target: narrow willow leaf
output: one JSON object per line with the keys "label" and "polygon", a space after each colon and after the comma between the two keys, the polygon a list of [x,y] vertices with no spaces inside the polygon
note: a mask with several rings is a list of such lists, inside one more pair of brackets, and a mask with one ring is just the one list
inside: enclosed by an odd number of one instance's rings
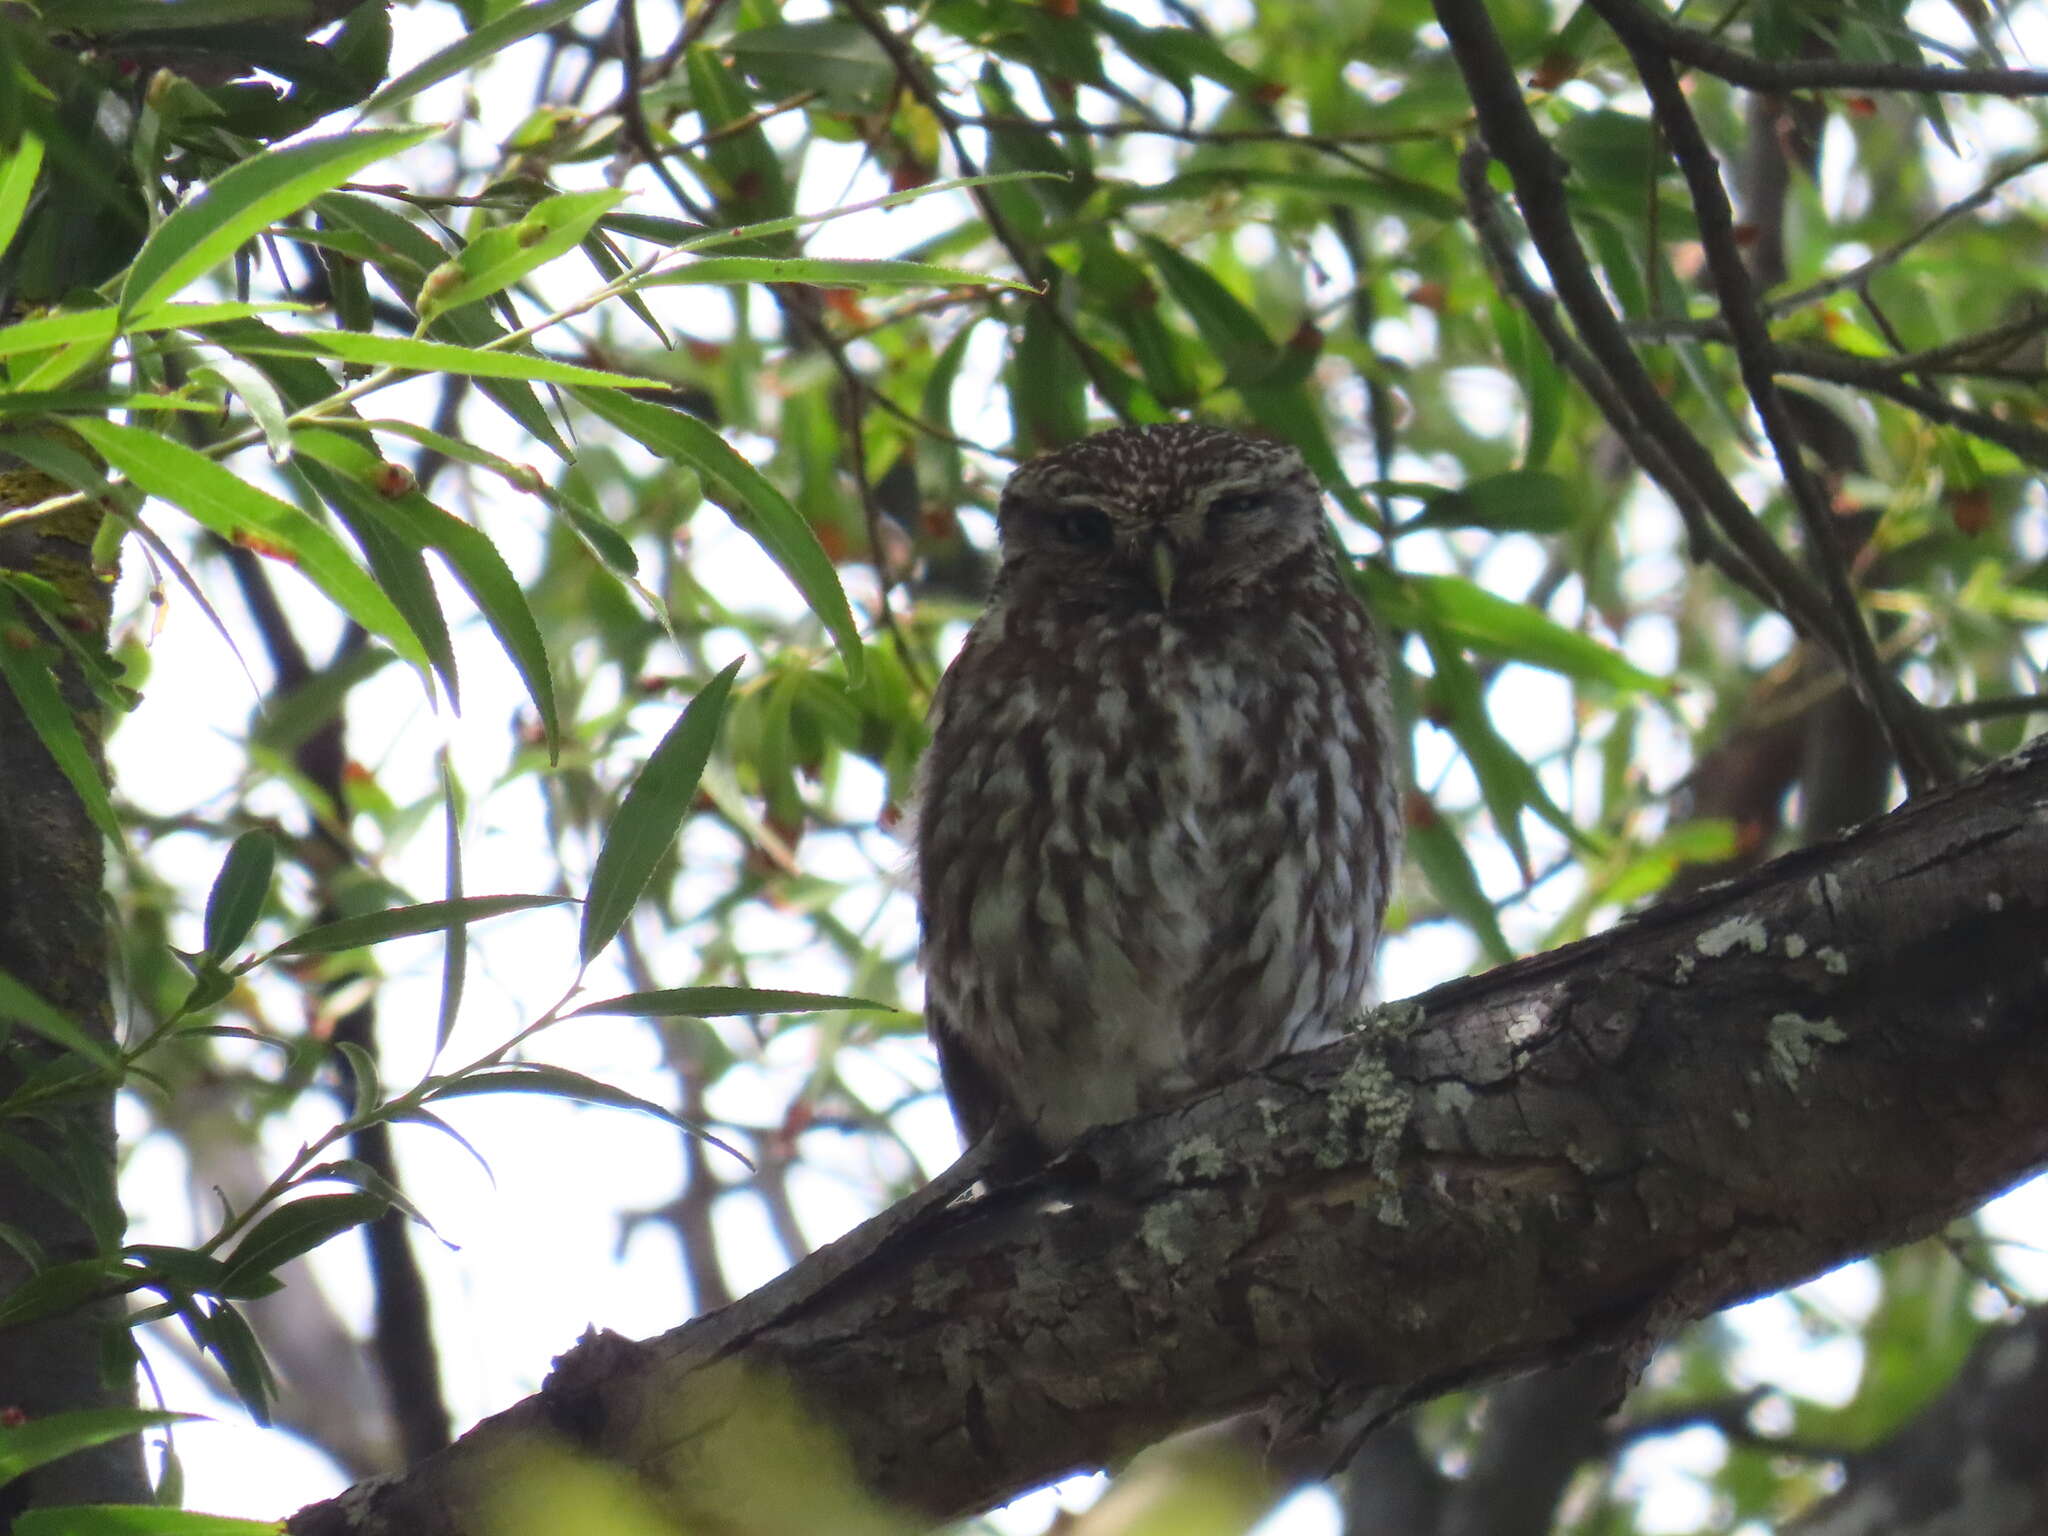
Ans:
{"label": "narrow willow leaf", "polygon": [[101,36],[136,32],[197,29],[304,20],[308,13],[301,0],[178,0],[166,5],[159,0],[47,0],[39,9],[46,24],[70,29],[77,28]]}
{"label": "narrow willow leaf", "polygon": [[524,379],[553,384],[670,390],[674,381],[608,372],[509,349],[490,349],[415,338],[348,332],[272,332],[259,336],[236,337],[235,350],[246,355],[288,355],[331,358],[347,362],[399,368],[421,372],[495,379]]}
{"label": "narrow willow leaf", "polygon": [[232,1389],[259,1427],[269,1427],[277,1384],[259,1343],[249,1325],[236,1308],[225,1303],[208,1311],[195,1307],[182,1314],[219,1363]]}
{"label": "narrow willow leaf", "polygon": [[284,942],[269,953],[273,956],[335,952],[377,944],[395,938],[447,931],[459,925],[515,911],[570,903],[574,898],[545,895],[508,894],[466,897],[420,903],[337,920],[314,927]]}
{"label": "narrow willow leaf", "polygon": [[74,1261],[45,1269],[0,1298],[0,1326],[10,1327],[56,1313],[73,1310],[89,1300],[128,1290],[131,1272],[122,1259],[110,1257]]}
{"label": "narrow willow leaf", "polygon": [[349,615],[415,665],[426,666],[427,657],[418,637],[369,575],[352,560],[338,540],[300,508],[245,483],[224,467],[186,446],[137,428],[80,416],[68,424],[112,465],[142,490],[171,504],[225,539],[247,541],[262,552],[285,557]]}
{"label": "narrow willow leaf", "polygon": [[[381,591],[400,614],[448,694],[451,706],[460,712],[460,682],[450,629],[421,546],[408,529],[395,525],[377,492],[350,474],[332,469],[313,452],[296,453],[292,469],[350,532]],[[300,448],[307,446],[307,433],[296,439]]]}
{"label": "narrow willow leaf", "polygon": [[600,226],[615,233],[691,251],[751,241],[815,225],[820,225],[858,213],[899,207],[926,198],[955,191],[1027,181],[1064,180],[1064,175],[1054,172],[1022,170],[940,180],[917,187],[841,205],[814,214],[802,214],[709,230],[700,225],[642,214],[612,214]]}
{"label": "narrow willow leaf", "polygon": [[13,149],[0,164],[0,250],[6,250],[18,230],[43,161],[43,142],[33,133],[22,131]]}
{"label": "narrow willow leaf", "polygon": [[154,1505],[95,1505],[55,1507],[26,1511],[14,1518],[13,1536],[278,1536],[279,1522],[245,1519]]}
{"label": "narrow willow leaf", "polygon": [[1278,364],[1280,351],[1257,316],[1212,273],[1161,239],[1143,235],[1140,241],[1168,289],[1193,322],[1201,336],[1222,363],[1233,384],[1257,379]]}
{"label": "narrow willow leaf", "polygon": [[725,1017],[804,1012],[834,1009],[887,1009],[887,1005],[854,997],[726,986],[706,986],[636,992],[612,997],[578,1007],[565,1017],[589,1015]]}
{"label": "narrow willow leaf", "polygon": [[364,118],[408,100],[425,89],[496,56],[501,50],[519,39],[554,28],[590,4],[592,0],[537,0],[492,18],[386,83],[363,103],[359,115]]}
{"label": "narrow willow leaf", "polygon": [[705,480],[707,497],[719,506],[775,560],[831,634],[843,658],[850,682],[858,684],[864,661],[862,643],[837,572],[812,529],[788,498],[708,426],[691,416],[611,391],[576,389],[575,397],[658,455],[694,467]]}
{"label": "narrow willow leaf", "polygon": [[0,357],[78,344],[103,345],[111,342],[118,333],[137,334],[224,322],[270,312],[311,313],[311,306],[275,303],[196,303],[159,305],[150,315],[123,326],[118,309],[111,306],[66,310],[0,327]]}
{"label": "narrow willow leaf", "polygon": [[[466,803],[460,782],[456,777],[448,749],[444,745],[437,755],[437,769],[441,784],[444,819],[444,862],[446,874],[446,901],[459,904],[464,897],[461,825]],[[443,955],[442,982],[435,1037],[435,1054],[437,1058],[452,1033],[466,983],[468,948],[468,920],[459,915],[446,931]]]}
{"label": "narrow willow leaf", "polygon": [[558,750],[560,729],[552,675],[543,637],[519,583],[491,540],[474,526],[437,505],[409,484],[392,494],[374,488],[373,482],[389,468],[369,445],[351,436],[322,429],[302,429],[297,436],[300,453],[325,465],[344,486],[355,516],[381,526],[393,539],[437,552],[472,598],[519,673],[540,716],[551,760]]}
{"label": "narrow willow leaf", "polygon": [[[689,48],[684,60],[692,101],[709,136],[702,152],[718,194],[720,221],[736,224],[790,216],[794,204],[782,163],[755,115],[755,104],[738,72],[721,57],[721,51],[703,43]],[[787,246],[778,239],[770,249]]]}
{"label": "narrow willow leaf", "polygon": [[1360,573],[1376,611],[1392,629],[1416,629],[1432,623],[1465,648],[1625,691],[1669,696],[1673,685],[1634,666],[1618,653],[1590,637],[1560,625],[1535,608],[1495,595],[1460,577],[1396,575],[1369,564]]}
{"label": "narrow willow leaf", "polygon": [[0,1487],[30,1471],[68,1454],[168,1424],[203,1421],[204,1415],[168,1411],[125,1408],[103,1408],[54,1413],[28,1419],[10,1427],[0,1427]]}
{"label": "narrow willow leaf", "polygon": [[696,796],[698,784],[719,731],[733,680],[742,662],[736,659],[700,690],[649,757],[609,825],[595,865],[583,915],[579,950],[585,965],[610,944],[624,924],[677,833]]}
{"label": "narrow willow leaf", "polygon": [[97,829],[111,842],[121,842],[120,828],[101,772],[56,681],[53,647],[38,638],[24,617],[11,591],[0,590],[0,685],[6,686],[43,746],[72,787]]}
{"label": "narrow willow leaf", "polygon": [[[411,220],[366,197],[336,191],[319,200],[318,211],[323,218],[342,223],[376,241],[386,252],[374,265],[408,304],[416,306],[418,291],[426,273],[446,258],[447,250]],[[573,456],[530,383],[519,379],[479,379],[479,388],[533,437],[567,463]],[[431,326],[435,338],[465,347],[480,347],[508,334],[483,308],[470,308],[444,315]]]}
{"label": "narrow willow leaf", "polygon": [[1407,849],[1444,907],[1474,932],[1491,962],[1504,965],[1514,957],[1491,904],[1484,892],[1466,850],[1450,825],[1432,812],[1423,818],[1410,817],[1406,835]]}
{"label": "narrow willow leaf", "polygon": [[259,916],[270,891],[275,861],[275,844],[267,832],[254,829],[239,836],[231,846],[207,898],[204,920],[205,954],[214,960],[225,960],[246,937]]}
{"label": "narrow willow leaf", "polygon": [[1429,528],[1474,527],[1500,532],[1559,533],[1571,528],[1578,513],[1566,481],[1551,473],[1522,469],[1479,478],[1461,487],[1432,495],[1420,515],[1399,528],[1400,534]]}
{"label": "narrow willow leaf", "polygon": [[211,382],[240,399],[266,440],[273,462],[282,463],[291,457],[292,443],[285,406],[274,385],[261,371],[235,357],[219,357],[192,368],[191,377],[196,382]]}
{"label": "narrow willow leaf", "polygon": [[0,970],[0,1021],[19,1023],[48,1040],[71,1051],[100,1067],[111,1070],[116,1066],[114,1055],[107,1045],[89,1035],[70,1015],[46,1001],[39,994],[4,970]]}
{"label": "narrow willow leaf", "polygon": [[289,1202],[265,1215],[226,1258],[227,1272],[219,1285],[223,1294],[232,1294],[233,1288],[252,1276],[269,1275],[285,1263],[315,1249],[336,1235],[380,1217],[389,1207],[383,1197],[363,1192],[310,1195]]}
{"label": "narrow willow leaf", "polygon": [[1031,286],[1011,279],[961,268],[898,260],[851,258],[775,258],[728,256],[703,258],[650,276],[642,286],[701,284],[802,283],[859,290],[917,286],[954,287],[958,286],[1001,287],[1031,293]]}
{"label": "narrow willow leaf", "polygon": [[543,1063],[520,1062],[482,1068],[437,1082],[428,1095],[430,1101],[503,1092],[528,1093],[638,1111],[655,1117],[694,1134],[728,1152],[751,1168],[753,1162],[720,1138],[661,1105],[604,1082],[570,1070]]}
{"label": "narrow willow leaf", "polygon": [[308,139],[260,153],[231,167],[164,220],[143,245],[123,282],[120,305],[121,320],[144,315],[203,274],[225,263],[242,244],[370,165],[415,146],[441,131],[437,124],[420,127],[370,130]]}
{"label": "narrow willow leaf", "polygon": [[627,195],[622,189],[608,188],[559,194],[537,201],[517,222],[482,228],[460,252],[429,274],[420,291],[420,313],[423,321],[501,292],[537,268],[578,246],[598,220]]}

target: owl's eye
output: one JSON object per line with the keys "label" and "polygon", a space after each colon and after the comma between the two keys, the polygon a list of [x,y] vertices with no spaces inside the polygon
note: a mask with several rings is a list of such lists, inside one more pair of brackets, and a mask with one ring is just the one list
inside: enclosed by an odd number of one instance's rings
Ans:
{"label": "owl's eye", "polygon": [[1070,507],[1054,512],[1048,520],[1052,531],[1064,542],[1080,548],[1106,548],[1113,542],[1113,527],[1108,517],[1099,510],[1083,507]]}
{"label": "owl's eye", "polygon": [[1264,494],[1253,492],[1242,492],[1222,496],[1211,502],[1208,509],[1208,517],[1212,525],[1237,519],[1265,508],[1268,499]]}

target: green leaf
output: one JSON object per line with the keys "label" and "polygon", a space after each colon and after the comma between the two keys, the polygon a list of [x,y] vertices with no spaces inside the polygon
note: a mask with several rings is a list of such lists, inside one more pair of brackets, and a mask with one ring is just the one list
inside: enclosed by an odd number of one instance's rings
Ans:
{"label": "green leaf", "polygon": [[734,1155],[751,1168],[751,1161],[723,1140],[659,1104],[583,1074],[545,1063],[517,1062],[481,1068],[436,1082],[427,1096],[429,1101],[504,1092],[528,1093],[644,1112],[692,1133]]}
{"label": "green leaf", "polygon": [[698,784],[714,744],[740,660],[734,660],[699,691],[649,757],[609,825],[595,865],[583,915],[579,951],[586,965],[616,938],[696,798]]}
{"label": "green leaf", "polygon": [[807,89],[820,92],[837,113],[881,111],[897,79],[896,69],[885,50],[865,28],[852,21],[819,19],[741,29],[724,44],[737,65],[773,97],[786,97]]}
{"label": "green leaf", "polygon": [[1392,629],[1417,629],[1433,624],[1465,648],[1625,691],[1669,695],[1672,685],[1637,668],[1618,653],[1590,637],[1559,625],[1537,609],[1496,595],[1461,577],[1396,575],[1369,564],[1361,572],[1375,610]]}
{"label": "green leaf", "polygon": [[233,843],[209,892],[204,917],[205,954],[216,961],[225,959],[248,934],[260,914],[271,888],[276,848],[269,834],[259,829],[241,834]]}
{"label": "green leaf", "polygon": [[[333,469],[315,452],[295,453],[292,470],[348,530],[363,555],[380,590],[396,608],[447,691],[452,707],[460,709],[459,675],[451,635],[438,591],[411,529],[395,526],[378,491],[353,475]],[[310,432],[295,440],[305,448]]]}
{"label": "green leaf", "polygon": [[[319,200],[320,217],[340,223],[376,242],[385,253],[375,266],[408,305],[415,305],[424,275],[446,257],[448,251],[414,222],[369,198],[336,191]],[[567,463],[573,456],[530,384],[517,378],[481,379],[478,387],[530,434]],[[474,307],[448,313],[431,325],[436,338],[475,349],[508,335],[483,307]]]}
{"label": "green leaf", "polygon": [[110,305],[60,311],[0,327],[0,357],[81,344],[109,344],[117,334],[141,334],[181,328],[193,328],[275,312],[308,313],[312,307],[297,304],[195,303],[158,305],[149,316],[138,317],[132,324],[123,324],[118,310]]}
{"label": "green leaf", "polygon": [[691,466],[705,479],[706,495],[775,560],[830,632],[843,658],[850,683],[858,684],[863,668],[863,645],[836,570],[812,529],[788,498],[707,425],[691,416],[611,391],[578,389],[573,392],[589,408],[660,456]]}
{"label": "green leaf", "polygon": [[162,1425],[204,1420],[200,1414],[126,1408],[103,1408],[54,1413],[11,1427],[0,1427],[0,1486],[73,1452],[106,1443]]}
{"label": "green leaf", "polygon": [[0,251],[4,251],[12,242],[19,228],[43,161],[43,144],[41,139],[32,133],[23,130],[14,146],[0,163]]}
{"label": "green leaf", "polygon": [[854,258],[776,258],[728,256],[702,258],[677,267],[663,270],[646,279],[645,286],[700,284],[796,283],[861,290],[927,285],[938,287],[1000,287],[1029,292],[1036,291],[1019,281],[961,268],[901,260]]}
{"label": "green leaf", "polygon": [[308,356],[429,373],[492,379],[523,379],[565,385],[672,390],[675,381],[594,369],[510,349],[488,349],[415,338],[340,331],[320,332],[270,332],[234,338],[234,350],[244,355]]}
{"label": "green leaf", "polygon": [[0,1298],[0,1326],[12,1326],[76,1308],[91,1300],[132,1288],[133,1273],[119,1258],[94,1258],[56,1265],[45,1269]]}
{"label": "green leaf", "polygon": [[226,1260],[227,1271],[220,1283],[221,1294],[231,1295],[252,1277],[269,1275],[289,1261],[315,1249],[341,1233],[380,1217],[390,1207],[382,1197],[362,1191],[305,1196],[291,1201],[268,1213],[244,1236]]}
{"label": "green leaf", "polygon": [[280,1536],[282,1525],[277,1521],[260,1521],[150,1505],[59,1506],[28,1511],[14,1517],[13,1536]]}
{"label": "green leaf", "polygon": [[364,102],[359,113],[364,117],[400,104],[429,87],[497,56],[503,49],[522,38],[557,27],[589,4],[592,0],[537,0],[493,18],[389,81]]}
{"label": "green leaf", "polygon": [[616,1015],[646,1017],[720,1017],[805,1012],[832,1009],[887,1009],[886,1005],[853,997],[728,986],[706,986],[633,992],[580,1006],[564,1017],[588,1015]]}
{"label": "green leaf", "polygon": [[298,507],[243,482],[220,464],[183,445],[137,428],[81,416],[68,424],[105,459],[141,489],[171,504],[223,538],[252,540],[259,548],[285,556],[346,613],[418,666],[428,661],[418,637],[376,583],[348,554],[335,537]]}
{"label": "green leaf", "polygon": [[[451,761],[449,749],[444,745],[436,755],[444,822],[444,859],[447,902],[459,902],[465,899],[461,837],[461,827],[465,809],[465,797]],[[466,982],[469,940],[467,918],[458,916],[448,929],[443,951],[442,982],[435,1036],[435,1058],[446,1045],[456,1022]]]}
{"label": "green leaf", "polygon": [[421,143],[441,131],[437,124],[423,127],[372,130],[303,140],[281,148],[266,150],[231,167],[163,221],[144,244],[127,273],[119,300],[122,322],[146,314],[200,276],[225,263],[239,247],[278,220],[301,209],[366,167]]}
{"label": "green leaf", "polygon": [[337,920],[314,927],[284,942],[270,953],[275,956],[337,952],[374,945],[395,938],[447,931],[460,925],[516,911],[568,904],[573,898],[559,896],[510,894],[477,896],[425,902]]}
{"label": "green leaf", "polygon": [[1407,854],[1415,861],[1446,910],[1466,924],[1478,938],[1490,962],[1503,965],[1515,957],[1500,927],[1492,905],[1486,896],[1464,847],[1452,826],[1431,809],[1423,816],[1410,815],[1406,835]]}
{"label": "green leaf", "polygon": [[260,370],[237,358],[220,357],[193,367],[190,376],[194,382],[212,383],[240,399],[266,440],[273,462],[284,463],[291,456],[292,444],[285,406],[274,385]]}
{"label": "green leaf", "polygon": [[1561,533],[1576,525],[1578,511],[1566,482],[1555,474],[1525,469],[1488,476],[1431,497],[1423,511],[1396,531],[1403,534],[1429,528],[1472,527],[1501,532]]}
{"label": "green leaf", "polygon": [[1027,307],[1012,358],[1008,391],[1014,432],[1014,449],[1021,457],[1052,450],[1087,435],[1087,375],[1065,335],[1056,324],[1052,305],[1058,301],[1050,297]]}
{"label": "green leaf", "polygon": [[1141,236],[1140,240],[1169,291],[1193,321],[1198,332],[1224,366],[1228,380],[1235,385],[1253,381],[1271,372],[1280,360],[1280,352],[1257,317],[1209,271],[1157,237]]}
{"label": "green leaf", "polygon": [[357,520],[352,526],[375,522],[395,542],[436,551],[472,598],[519,673],[539,714],[551,759],[559,747],[559,723],[553,681],[544,640],[519,583],[490,539],[474,526],[430,501],[406,480],[404,489],[388,494],[372,484],[388,467],[370,446],[355,437],[322,429],[303,429],[296,435],[300,454],[333,470],[337,490],[346,496]]}
{"label": "green leaf", "polygon": [[368,1122],[375,1118],[382,1101],[382,1091],[375,1057],[361,1045],[347,1040],[337,1040],[334,1047],[345,1063],[352,1090],[351,1119]]}
{"label": "green leaf", "polygon": [[18,1023],[104,1069],[113,1070],[117,1064],[113,1053],[107,1045],[91,1036],[67,1013],[48,1002],[32,989],[0,968],[0,1020]]}
{"label": "green leaf", "polygon": [[419,294],[421,319],[429,321],[446,312],[487,298],[515,284],[528,273],[578,246],[597,221],[627,195],[622,189],[608,188],[552,195],[534,204],[516,223],[484,227],[456,255],[428,274]]}
{"label": "green leaf", "polygon": [[119,845],[121,833],[101,770],[57,684],[56,649],[40,638],[20,610],[11,591],[0,589],[0,681],[10,692],[48,754],[70,784],[97,829],[109,840]]}
{"label": "green leaf", "polygon": [[709,138],[703,150],[724,222],[738,224],[789,216],[793,208],[789,188],[780,160],[758,121],[753,119],[755,106],[738,74],[708,44],[689,47],[684,60],[691,97]]}
{"label": "green leaf", "polygon": [[133,32],[198,29],[307,20],[309,9],[302,0],[143,0],[50,0],[41,8],[46,23],[103,37]]}
{"label": "green leaf", "polygon": [[[267,1428],[271,1422],[270,1405],[278,1387],[258,1340],[238,1310],[224,1303],[212,1310],[191,1309],[183,1314],[189,1325],[219,1362],[231,1388],[258,1425]],[[341,1196],[329,1198],[364,1198]]]}

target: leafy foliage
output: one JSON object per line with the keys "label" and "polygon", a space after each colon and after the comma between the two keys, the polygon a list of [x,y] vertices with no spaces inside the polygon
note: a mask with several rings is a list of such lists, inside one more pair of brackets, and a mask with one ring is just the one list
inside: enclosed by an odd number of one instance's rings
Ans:
{"label": "leafy foliage", "polygon": [[[734,1193],[763,1200],[788,1243],[803,1235],[783,1175],[852,1134],[869,1199],[945,1152],[913,1125],[935,1078],[901,1040],[917,1028],[897,842],[932,684],[987,581],[991,507],[1009,461],[1102,425],[1199,412],[1295,442],[1332,492],[1333,525],[1399,652],[1412,849],[1388,992],[1583,935],[1654,896],[1871,811],[1887,794],[1890,757],[1831,713],[1858,689],[1914,782],[2016,745],[2039,705],[2048,609],[2041,95],[1816,86],[1767,99],[1698,68],[1683,94],[1741,205],[1722,231],[1673,103],[1655,94],[1632,4],[1257,5],[1222,17],[1085,0],[586,7],[587,0],[417,5],[399,47],[387,5],[294,6],[50,4],[0,37],[0,540],[66,538],[120,585],[112,628],[33,560],[0,559],[0,681],[115,848],[121,1038],[113,1043],[1,972],[0,1027],[48,1052],[0,1098],[0,1161],[58,1194],[77,1182],[15,1129],[116,1084],[215,1183],[187,1103],[226,1082],[267,1172],[166,1241],[127,1242],[103,1215],[100,1253],[54,1263],[30,1233],[0,1231],[35,1273],[0,1302],[0,1327],[132,1295],[136,1326],[174,1325],[260,1422],[279,1402],[252,1300],[302,1277],[293,1261],[373,1221],[420,1217],[381,1137],[421,1127],[463,1140],[460,1100],[511,1093],[646,1111],[687,1131],[686,1266],[705,1305],[730,1271],[706,1213]],[[2001,1267],[1962,1239],[1870,1265],[1875,1305],[1805,1326],[1859,1342],[1866,1363],[1845,1401],[1826,1408],[1743,1362],[1739,1330],[1714,1326],[1670,1347],[1631,1410],[1643,1420],[1773,1394],[1794,1444],[1866,1445],[1898,1425],[2004,1301]],[[2001,38],[1882,0],[1730,8],[1712,30],[1755,64],[2001,68]],[[1773,1453],[1763,1411],[1723,1426],[1710,1524],[1779,1517],[1820,1491],[1814,1458]],[[151,673],[159,609],[219,632],[263,697]],[[648,1019],[663,1067],[626,1085],[582,1066],[561,1025],[612,1016]],[[83,1415],[0,1433],[0,1473],[170,1416]],[[1436,1465],[1459,1464],[1484,1427],[1468,1399],[1446,1399],[1421,1424]],[[74,668],[114,725],[111,793],[57,676]],[[1625,1529],[1634,1496],[1606,1462],[1565,1526]],[[472,894],[464,866],[510,837],[532,893]],[[512,1028],[469,995],[472,947],[522,994]],[[202,730],[233,745],[219,781],[180,779],[177,742]],[[1753,338],[1721,257],[1738,247],[1761,289]],[[1564,174],[1547,195],[1510,133],[1522,119]],[[434,1013],[383,1008],[424,965]],[[1544,231],[1562,227],[1585,263],[1577,293]],[[1475,35],[1513,72],[1487,85]]]}

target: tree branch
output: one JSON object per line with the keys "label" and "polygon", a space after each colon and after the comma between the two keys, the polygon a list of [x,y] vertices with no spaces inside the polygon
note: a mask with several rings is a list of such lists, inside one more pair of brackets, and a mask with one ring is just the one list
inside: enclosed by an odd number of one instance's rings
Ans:
{"label": "tree branch", "polygon": [[1927,1232],[2048,1163],[2048,981],[2037,943],[2048,913],[2048,739],[1953,788],[1918,798],[1891,816],[1589,940],[1377,1011],[1365,1029],[1165,1114],[1098,1132],[1051,1169],[961,1206],[920,1197],[862,1229],[797,1268],[766,1318],[713,1315],[639,1345],[601,1334],[562,1357],[546,1388],[406,1474],[299,1512],[297,1536],[468,1533],[563,1453],[609,1465],[664,1519],[736,1532],[762,1529],[759,1501],[793,1497],[770,1457],[803,1455],[807,1482],[850,1511],[895,1507],[931,1521],[987,1507],[1056,1476],[1116,1460],[1174,1431],[1265,1405],[1288,1433],[1630,1341]]}
{"label": "tree branch", "polygon": [[1767,61],[1717,42],[1702,33],[1656,14],[1637,0],[1612,0],[1596,8],[1623,42],[1644,44],[1671,58],[1743,87],[1777,92],[1810,89],[1906,90],[2022,97],[2048,95],[2048,71],[1998,68],[1974,69],[1853,61],[1836,58]]}
{"label": "tree branch", "polygon": [[[1778,462],[1785,490],[1803,529],[1810,563],[1819,571],[1839,637],[1837,654],[1863,700],[1877,718],[1909,787],[1916,793],[1955,777],[1955,759],[1938,727],[1881,666],[1833,532],[1825,493],[1806,463],[1799,434],[1778,391],[1774,371],[1775,353],[1768,327],[1757,306],[1753,282],[1736,242],[1733,213],[1716,159],[1687,102],[1668,58],[1647,42],[1624,30],[1622,34],[1673,155],[1685,178],[1696,215],[1707,266],[1744,385]],[[1632,0],[1591,0],[1594,9],[1620,31]]]}

